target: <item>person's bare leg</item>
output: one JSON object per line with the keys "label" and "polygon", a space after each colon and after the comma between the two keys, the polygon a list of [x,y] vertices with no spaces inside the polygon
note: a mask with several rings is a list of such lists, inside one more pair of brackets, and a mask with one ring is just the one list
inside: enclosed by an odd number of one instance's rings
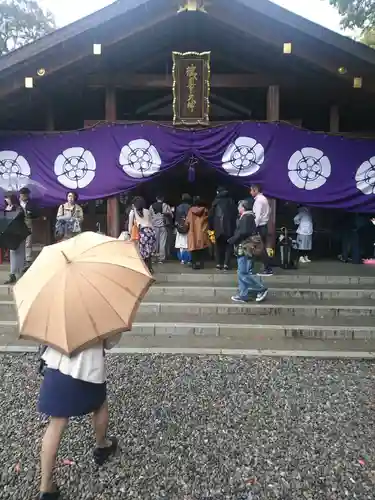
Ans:
{"label": "person's bare leg", "polygon": [[55,466],[56,458],[58,450],[64,430],[68,424],[68,419],[64,418],[54,418],[52,417],[44,434],[41,453],[41,483],[40,492],[47,493],[54,491],[53,474],[53,470]]}
{"label": "person's bare leg", "polygon": [[98,411],[94,412],[92,419],[94,430],[95,431],[96,443],[97,448],[103,448],[111,446],[111,442],[107,438],[107,433],[109,417],[108,404],[106,400]]}

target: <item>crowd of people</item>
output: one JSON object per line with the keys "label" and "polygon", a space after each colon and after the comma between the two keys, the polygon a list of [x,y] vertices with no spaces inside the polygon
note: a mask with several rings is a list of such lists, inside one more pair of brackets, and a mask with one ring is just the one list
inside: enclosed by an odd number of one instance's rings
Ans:
{"label": "crowd of people", "polygon": [[[5,203],[4,210],[4,216],[10,220],[16,218],[24,223],[28,230],[28,236],[21,242],[17,248],[13,250],[9,250],[10,270],[10,275],[4,284],[14,284],[27,270],[31,266],[33,259],[32,249],[33,241],[33,223],[40,216],[40,211],[36,202],[31,197],[30,188],[24,187],[18,193],[10,192],[5,194],[4,199]],[[81,232],[84,217],[82,207],[78,205],[78,194],[74,192],[67,193],[66,202],[60,205],[57,212],[55,227],[55,240],[58,241],[70,238]]]}
{"label": "crowd of people", "polygon": [[[259,185],[252,185],[249,199],[236,203],[225,187],[218,187],[214,202],[208,207],[199,196],[192,197],[188,194],[183,194],[179,205],[175,208],[170,207],[165,201],[163,196],[157,196],[155,201],[148,209],[145,200],[141,197],[137,197],[133,200],[126,227],[128,238],[138,242],[140,253],[150,271],[153,272],[153,266],[155,262],[162,264],[167,259],[171,236],[173,232],[175,237],[174,245],[180,262],[184,265],[191,265],[193,270],[203,269],[209,256],[213,254],[216,262],[217,271],[228,271],[233,261],[233,256],[237,256],[237,263],[239,286],[239,295],[231,298],[236,302],[247,302],[254,296],[257,301],[265,300],[268,292],[259,277],[273,275],[269,256],[267,252],[268,224],[270,217],[270,206]],[[263,264],[263,269],[255,275],[253,261],[256,256],[249,251],[250,246],[245,244],[255,236],[259,236],[261,248],[257,250],[257,257]]]}

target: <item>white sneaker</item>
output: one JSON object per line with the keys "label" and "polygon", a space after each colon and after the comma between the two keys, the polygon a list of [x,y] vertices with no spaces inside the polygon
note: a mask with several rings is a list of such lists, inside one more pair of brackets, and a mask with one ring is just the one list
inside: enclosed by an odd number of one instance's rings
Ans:
{"label": "white sneaker", "polygon": [[309,256],[305,256],[305,263],[311,263],[311,260],[307,257]]}
{"label": "white sneaker", "polygon": [[299,263],[304,264],[308,262],[306,260],[305,257],[301,256],[299,260]]}
{"label": "white sneaker", "polygon": [[257,294],[256,301],[256,302],[260,303],[258,302],[263,302],[266,298],[268,294],[268,290],[266,290],[262,292]]}

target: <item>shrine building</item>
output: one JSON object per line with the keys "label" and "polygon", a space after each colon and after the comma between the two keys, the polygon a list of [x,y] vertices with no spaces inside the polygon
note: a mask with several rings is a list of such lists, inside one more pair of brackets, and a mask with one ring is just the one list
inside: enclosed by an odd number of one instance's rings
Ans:
{"label": "shrine building", "polygon": [[[61,143],[71,137],[70,149],[81,145],[74,134],[96,133],[108,124],[116,125],[111,139],[96,134],[96,147],[102,150],[95,155],[97,171],[122,167],[121,174],[130,176],[124,184],[93,190],[77,180],[76,187],[85,210],[85,228],[119,236],[124,210],[124,194],[136,191],[151,197],[162,188],[169,203],[177,203],[181,193],[187,190],[209,197],[214,195],[218,183],[225,183],[224,173],[238,196],[246,195],[252,175],[263,182],[266,194],[272,199],[273,217],[269,225],[272,236],[283,222],[284,202],[306,203],[324,210],[336,209],[371,212],[375,187],[371,160],[375,155],[375,50],[298,16],[267,0],[119,0],[101,10],[0,58],[0,131],[0,176],[6,175],[11,161],[20,166],[19,157],[25,158],[30,168],[26,175],[41,179],[38,169],[43,167],[43,175],[52,182],[44,219],[36,222],[35,237],[42,244],[50,242],[56,207],[74,184],[59,179],[57,154]],[[124,163],[115,160],[137,141],[145,144],[141,161],[154,145],[158,152],[157,168],[168,162],[168,172],[158,171],[158,175],[129,173]],[[221,151],[216,170],[206,167],[211,155],[199,141],[212,127],[212,143],[233,134]],[[294,181],[292,164],[301,150],[307,174]],[[109,143],[114,148],[124,125],[126,140],[113,156],[105,154]],[[338,188],[328,186],[336,178],[336,183],[353,181],[353,186],[336,195]],[[187,144],[186,158],[174,145],[173,133]],[[298,141],[299,146],[286,153],[286,161],[282,160],[283,146],[289,141]],[[259,139],[242,127],[260,127],[263,139]],[[354,165],[345,166],[346,151],[355,151]],[[27,144],[34,149],[30,157],[23,153]],[[283,174],[290,187],[281,188]],[[49,156],[49,147],[55,147],[56,157]],[[313,151],[323,152],[320,159],[314,159]],[[153,129],[154,142],[146,135]],[[340,148],[339,139],[345,149],[339,158]],[[136,185],[130,184],[131,178],[141,181]],[[175,155],[169,159],[168,146]],[[273,147],[271,160],[266,157]],[[76,164],[75,179],[80,175]],[[296,191],[289,198],[289,188]],[[41,140],[46,140],[45,153]],[[237,175],[232,174],[239,164]]]}

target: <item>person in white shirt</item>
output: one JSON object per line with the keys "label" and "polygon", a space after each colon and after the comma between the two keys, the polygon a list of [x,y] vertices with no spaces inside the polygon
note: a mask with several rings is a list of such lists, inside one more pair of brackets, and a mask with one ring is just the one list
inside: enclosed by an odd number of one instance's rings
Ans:
{"label": "person in white shirt", "polygon": [[96,437],[96,446],[93,452],[94,459],[97,465],[102,465],[117,450],[118,442],[116,438],[107,438],[108,418],[108,408],[106,390],[105,355],[104,349],[110,349],[116,345],[121,338],[120,334],[86,349],[71,357],[62,354],[51,347],[47,347],[42,357],[45,364],[44,376],[39,395],[38,409],[41,413],[51,417],[43,438],[41,454],[41,483],[39,500],[56,500],[60,499],[60,493],[53,480],[53,472],[62,435],[71,417],[81,416],[93,413],[93,425]]}
{"label": "person in white shirt", "polygon": [[156,198],[156,202],[151,205],[149,212],[151,216],[153,228],[155,232],[156,242],[156,246],[155,253],[159,264],[165,263],[168,253],[167,249],[168,239],[168,229],[173,217],[171,208],[168,204],[164,202],[164,197],[159,194]]}
{"label": "person in white shirt", "polygon": [[297,243],[300,254],[300,263],[307,263],[311,262],[309,255],[312,249],[313,226],[313,222],[310,210],[306,207],[300,206],[297,214],[294,219],[294,223],[298,225],[297,232]]}
{"label": "person in white shirt", "polygon": [[273,274],[270,264],[269,257],[266,250],[267,246],[268,228],[268,224],[270,217],[270,206],[267,198],[263,195],[262,191],[261,186],[255,184],[250,187],[250,193],[254,200],[253,208],[253,212],[255,217],[255,222],[259,234],[262,239],[265,250],[261,258],[263,263],[264,269],[258,274],[264,276],[269,276]]}
{"label": "person in white shirt", "polygon": [[133,201],[132,209],[129,215],[129,221],[128,226],[129,234],[132,234],[135,225],[139,234],[138,239],[140,253],[151,274],[153,272],[152,263],[152,256],[155,252],[156,244],[156,237],[152,222],[152,220],[150,211],[145,208],[146,206],[145,200],[141,197],[136,197]]}

